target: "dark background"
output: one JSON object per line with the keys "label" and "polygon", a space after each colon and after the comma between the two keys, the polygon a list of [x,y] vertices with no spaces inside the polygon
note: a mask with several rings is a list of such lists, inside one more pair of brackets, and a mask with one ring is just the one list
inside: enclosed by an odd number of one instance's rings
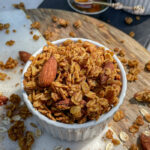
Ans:
{"label": "dark background", "polygon": [[[139,21],[135,19],[136,15],[133,15],[126,12],[122,10],[115,10],[111,8],[108,9],[108,10],[101,14],[96,15],[92,15],[92,17],[94,17],[98,19],[102,20],[112,25],[128,34],[128,33],[132,31],[135,32],[135,36],[134,38],[138,41],[144,46],[146,47],[150,40],[150,15],[145,16],[141,16]],[[40,6],[39,8],[43,8],[60,9],[70,11],[75,11],[71,9],[67,2],[67,0],[45,0]],[[128,25],[124,22],[124,20],[126,16],[129,16],[133,18],[133,22],[132,24]]]}

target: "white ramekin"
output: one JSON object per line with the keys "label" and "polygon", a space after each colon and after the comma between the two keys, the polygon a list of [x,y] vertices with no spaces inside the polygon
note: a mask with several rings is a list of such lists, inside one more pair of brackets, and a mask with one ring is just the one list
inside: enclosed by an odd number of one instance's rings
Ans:
{"label": "white ramekin", "polygon": [[[142,15],[150,15],[150,0],[116,0],[116,2],[119,2],[125,5],[126,6],[133,6],[131,7],[139,5],[144,7],[145,10],[143,14],[139,14]],[[130,10],[124,10],[133,14],[134,14],[134,12]]]}
{"label": "white ramekin", "polygon": [[[114,54],[114,59],[116,60],[119,67],[121,71],[122,80],[123,86],[122,84],[122,89],[119,98],[119,103],[108,112],[104,114],[96,121],[91,121],[81,124],[66,124],[51,120],[45,116],[43,115],[34,108],[32,104],[28,99],[28,97],[25,91],[24,90],[23,79],[24,81],[24,74],[31,63],[31,61],[28,61],[25,66],[23,72],[21,79],[21,85],[24,101],[31,112],[34,115],[41,126],[42,127],[49,133],[55,137],[56,137],[62,140],[73,141],[77,141],[84,140],[95,137],[95,136],[100,134],[100,133],[105,127],[105,126],[112,117],[114,113],[118,110],[120,106],[123,102],[123,100],[126,94],[127,83],[125,70],[124,70],[123,66],[117,57]],[[60,44],[68,39],[70,39],[74,41],[80,40],[84,41],[88,41],[96,45],[96,46],[103,47],[107,50],[109,49],[107,48],[101,44],[98,43],[91,40],[80,38],[64,38],[66,39],[62,39],[52,42],[52,43],[57,45]],[[32,55],[35,56],[40,53],[41,53],[43,48],[41,48]]]}
{"label": "white ramekin", "polygon": [[[72,5],[71,1],[75,1],[73,0],[67,0],[68,3],[71,8],[77,12],[82,14],[91,15],[95,15],[100,14],[106,11],[109,7],[107,7],[99,11],[94,12],[90,12],[82,11],[76,8]],[[110,3],[113,1],[111,0],[106,0]]]}

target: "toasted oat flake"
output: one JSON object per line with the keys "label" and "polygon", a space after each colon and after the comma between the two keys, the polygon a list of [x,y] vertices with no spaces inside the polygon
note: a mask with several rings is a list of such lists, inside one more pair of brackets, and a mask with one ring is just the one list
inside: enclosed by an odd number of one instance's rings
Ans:
{"label": "toasted oat flake", "polygon": [[36,124],[31,122],[30,125],[35,128],[37,128],[37,125]]}
{"label": "toasted oat flake", "polygon": [[0,133],[3,133],[7,131],[7,128],[6,128],[2,126],[0,126]]}
{"label": "toasted oat flake", "polygon": [[21,119],[20,115],[16,115],[12,117],[12,120],[17,121],[21,120]]}
{"label": "toasted oat flake", "polygon": [[53,150],[64,150],[64,147],[60,146],[56,146]]}
{"label": "toasted oat flake", "polygon": [[36,129],[35,134],[36,137],[40,137],[42,134],[42,133],[40,129]]}
{"label": "toasted oat flake", "polygon": [[112,143],[108,143],[106,146],[106,149],[104,150],[113,150],[113,146],[114,147]]}
{"label": "toasted oat flake", "polygon": [[128,141],[129,139],[129,137],[127,133],[122,131],[121,131],[119,135],[120,139],[124,142]]}
{"label": "toasted oat flake", "polygon": [[10,118],[6,117],[4,117],[4,119],[2,121],[3,124],[7,126],[8,125],[10,124]]}

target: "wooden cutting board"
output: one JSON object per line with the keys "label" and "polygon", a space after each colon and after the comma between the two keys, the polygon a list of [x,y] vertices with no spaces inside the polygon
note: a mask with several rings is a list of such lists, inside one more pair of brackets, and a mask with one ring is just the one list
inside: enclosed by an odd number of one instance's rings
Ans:
{"label": "wooden cutting board", "polygon": [[[144,66],[147,61],[150,60],[150,53],[142,46],[132,38],[128,36],[128,35],[117,29],[113,27],[112,26],[94,18],[79,14],[76,13],[59,10],[43,9],[37,9],[35,10],[26,10],[27,15],[30,15],[33,22],[38,20],[41,24],[41,28],[39,30],[43,35],[44,31],[48,29],[52,31],[55,31],[56,34],[51,38],[51,41],[56,40],[62,38],[70,37],[69,34],[72,30],[76,33],[77,37],[85,38],[97,41],[102,44],[111,49],[118,47],[125,50],[126,52],[126,58],[129,59],[138,59],[140,62],[140,67],[142,70],[140,74],[138,75],[138,79],[136,82],[128,83],[127,93],[123,104],[121,108],[125,113],[125,118],[117,123],[112,120],[110,124],[116,133],[119,135],[120,131],[124,131],[128,133],[130,137],[129,141],[124,144],[129,147],[132,144],[137,142],[137,138],[142,131],[148,130],[148,124],[145,120],[144,125],[145,126],[140,127],[140,128],[139,132],[133,135],[134,134],[129,133],[129,128],[135,120],[138,115],[140,115],[139,109],[144,108],[150,112],[149,108],[148,108],[147,104],[138,103],[137,101],[133,99],[133,96],[135,92],[142,90],[146,88],[150,88],[150,73],[145,72],[144,70]],[[56,29],[56,25],[51,21],[51,17],[54,15],[67,20],[71,23],[70,24],[67,28],[62,28]],[[79,19],[82,23],[82,27],[77,30],[73,28],[72,23]],[[98,28],[99,23],[100,24],[104,24],[104,27]],[[125,41],[122,44],[121,41]]]}

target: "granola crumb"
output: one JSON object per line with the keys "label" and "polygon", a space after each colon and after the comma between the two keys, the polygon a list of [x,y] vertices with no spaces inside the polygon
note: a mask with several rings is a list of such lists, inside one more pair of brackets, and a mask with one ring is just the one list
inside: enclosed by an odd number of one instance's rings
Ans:
{"label": "granola crumb", "polygon": [[136,118],[135,123],[136,124],[139,126],[140,126],[144,125],[144,121],[142,116],[140,115]]}
{"label": "granola crumb", "polygon": [[120,50],[118,54],[120,57],[124,57],[125,55],[125,50]]}
{"label": "granola crumb", "polygon": [[33,34],[33,38],[36,42],[39,38],[39,36],[35,34],[34,36]]}
{"label": "granola crumb", "polygon": [[117,111],[113,117],[113,120],[117,122],[123,119],[125,116],[124,112],[122,110],[118,110],[120,111]]}
{"label": "granola crumb", "polygon": [[139,126],[137,124],[133,123],[133,124],[129,129],[130,132],[133,133],[137,133],[139,130]]}
{"label": "granola crumb", "polygon": [[73,31],[69,33],[69,36],[74,37],[76,37],[75,31],[74,33]]}
{"label": "granola crumb", "polygon": [[115,49],[114,47],[114,52],[119,52],[120,49],[116,47]]}
{"label": "granola crumb", "polygon": [[46,30],[43,34],[43,35],[46,40],[50,40],[53,35],[53,32],[52,32],[48,30]]}
{"label": "granola crumb", "polygon": [[31,122],[30,125],[35,128],[37,128],[37,125],[36,124]]}
{"label": "granola crumb", "polygon": [[9,29],[10,25],[11,24],[8,23],[4,24],[4,29]]}
{"label": "granola crumb", "polygon": [[115,146],[116,146],[120,144],[120,141],[118,139],[114,139],[113,137],[112,142]]}
{"label": "granola crumb", "polygon": [[31,36],[33,33],[33,31],[30,31]]}
{"label": "granola crumb", "polygon": [[26,18],[29,19],[32,17],[28,15],[27,16],[26,14]]}
{"label": "granola crumb", "polygon": [[23,2],[18,3],[20,4],[13,4],[13,7],[17,9],[20,9],[25,10],[25,6]]}
{"label": "granola crumb", "polygon": [[59,18],[59,25],[63,27],[67,27],[69,24],[70,23],[66,20],[61,18]]}
{"label": "granola crumb", "polygon": [[150,114],[146,114],[144,117],[147,122],[150,123]]}
{"label": "granola crumb", "polygon": [[10,30],[8,29],[4,32],[7,34],[11,33],[10,32]]}
{"label": "granola crumb", "polygon": [[4,73],[0,72],[0,80],[4,81],[6,79],[7,75],[8,74]]}
{"label": "granola crumb", "polygon": [[72,150],[70,148],[66,148],[65,150]]}
{"label": "granola crumb", "polygon": [[77,20],[77,21],[73,23],[74,28],[78,29],[79,28],[82,26],[82,22],[79,20]]}
{"label": "granola crumb", "polygon": [[140,21],[139,20],[141,19],[140,16],[136,16],[136,20]]}
{"label": "granola crumb", "polygon": [[15,86],[16,87],[20,84],[18,83],[16,83]]}
{"label": "granola crumb", "polygon": [[11,30],[15,33],[16,33],[16,30],[15,29]]}
{"label": "granola crumb", "polygon": [[130,17],[125,17],[125,23],[129,25],[133,22],[133,19]]}
{"label": "granola crumb", "polygon": [[20,73],[24,72],[23,71],[23,69],[20,69]]}
{"label": "granola crumb", "polygon": [[52,20],[54,23],[58,22],[58,18],[56,16],[52,16]]}
{"label": "granola crumb", "polygon": [[8,40],[5,44],[8,46],[13,46],[15,42],[16,41],[11,40],[9,42]]}
{"label": "granola crumb", "polygon": [[150,71],[150,61],[148,61],[145,65],[145,69],[148,71]]}
{"label": "granola crumb", "polygon": [[106,133],[106,138],[109,139],[113,139],[113,132],[109,129]]}
{"label": "granola crumb", "polygon": [[1,22],[0,25],[0,31],[4,29],[4,26]]}
{"label": "granola crumb", "polygon": [[140,149],[136,146],[138,145],[132,144],[129,150],[138,150]]}
{"label": "granola crumb", "polygon": [[31,29],[39,29],[40,27],[40,22],[36,22],[38,21],[34,22],[31,24]]}
{"label": "granola crumb", "polygon": [[129,34],[132,38],[135,37],[135,32],[131,31]]}
{"label": "granola crumb", "polygon": [[124,40],[120,40],[120,43],[124,43],[125,41]]}
{"label": "granola crumb", "polygon": [[102,23],[101,22],[98,26],[99,28],[103,28],[105,25]]}

